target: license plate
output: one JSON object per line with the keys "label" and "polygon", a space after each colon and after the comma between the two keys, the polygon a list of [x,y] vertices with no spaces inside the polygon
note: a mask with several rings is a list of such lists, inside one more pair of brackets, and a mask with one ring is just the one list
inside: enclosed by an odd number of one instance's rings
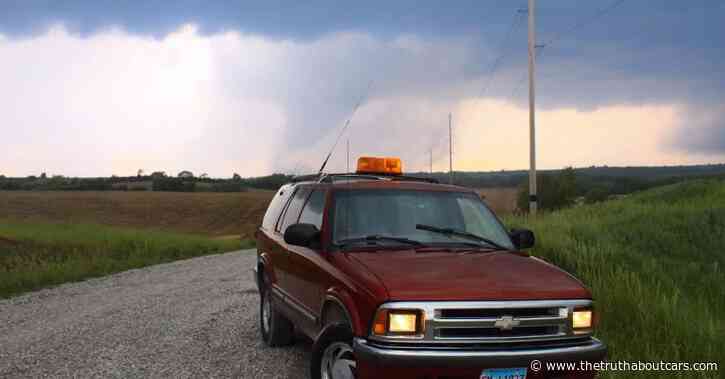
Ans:
{"label": "license plate", "polygon": [[527,368],[502,368],[500,369],[484,369],[480,375],[480,379],[525,379],[527,374]]}

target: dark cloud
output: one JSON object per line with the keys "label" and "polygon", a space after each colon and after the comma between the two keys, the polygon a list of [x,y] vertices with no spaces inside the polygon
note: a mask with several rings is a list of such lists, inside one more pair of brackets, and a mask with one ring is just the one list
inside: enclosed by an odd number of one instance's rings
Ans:
{"label": "dark cloud", "polygon": [[671,141],[669,141],[672,148],[690,154],[721,154],[725,153],[725,103],[719,106],[711,107],[694,107],[689,109],[681,115],[680,122],[682,126]]}
{"label": "dark cloud", "polygon": [[[201,34],[208,35],[229,30],[277,41],[289,40],[305,46],[276,55],[275,69],[267,71],[261,66],[251,75],[247,67],[223,69],[224,91],[239,98],[267,98],[284,108],[287,118],[285,142],[292,147],[306,147],[343,123],[370,80],[375,81],[367,102],[388,98],[415,97],[452,105],[455,99],[478,96],[491,63],[500,53],[498,45],[517,11],[527,2],[464,0],[454,2],[413,0],[348,2],[330,1],[175,1],[35,1],[3,1],[0,14],[0,33],[18,39],[33,37],[58,22],[84,38],[116,26],[133,34],[160,39],[187,23],[197,24]],[[575,107],[586,110],[617,104],[684,104],[695,109],[712,109],[725,102],[725,22],[725,3],[717,0],[692,0],[626,1],[602,17],[574,30],[570,28],[611,4],[613,0],[589,1],[561,0],[538,2],[538,42],[555,41],[544,48],[537,70],[538,104],[541,108]],[[526,104],[526,23],[519,24],[505,50],[506,54],[485,95]],[[709,121],[683,122],[681,137],[671,147],[694,153],[722,152],[723,128],[719,117]],[[344,48],[329,41],[351,44]],[[254,85],[238,78],[249,76]],[[395,108],[385,112],[395,117]],[[407,115],[399,122],[409,122]],[[348,38],[331,37],[348,34]]]}
{"label": "dark cloud", "polygon": [[392,35],[404,33],[452,34],[485,27],[495,27],[501,16],[509,14],[518,5],[505,1],[490,1],[462,0],[452,4],[441,1],[420,1],[410,0],[388,1],[342,2],[333,0],[295,1],[218,1],[184,0],[171,2],[160,0],[128,1],[101,0],[95,1],[68,0],[61,2],[50,0],[12,0],[3,2],[3,11],[0,15],[0,32],[17,36],[36,33],[51,23],[64,23],[77,33],[88,35],[111,26],[119,26],[132,33],[162,36],[177,29],[180,24],[191,23],[199,24],[201,33],[212,33],[232,29],[243,32],[288,39],[310,39],[325,34],[342,31],[362,31]]}

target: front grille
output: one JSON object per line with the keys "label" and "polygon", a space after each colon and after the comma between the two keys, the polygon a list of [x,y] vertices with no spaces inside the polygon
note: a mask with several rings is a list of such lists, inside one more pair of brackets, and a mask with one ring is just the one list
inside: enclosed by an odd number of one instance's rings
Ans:
{"label": "front grille", "polygon": [[402,342],[406,340],[416,343],[451,346],[456,345],[490,344],[503,345],[529,344],[543,342],[561,342],[584,337],[581,333],[574,333],[571,327],[571,314],[575,308],[591,306],[591,300],[566,300],[552,301],[487,301],[439,302],[397,302],[384,304],[382,308],[393,309],[421,309],[425,315],[424,332],[414,339],[391,336],[371,336],[371,338],[386,342]]}
{"label": "front grille", "polygon": [[440,318],[444,319],[457,318],[482,318],[510,316],[517,317],[535,317],[554,316],[558,315],[559,308],[555,307],[547,307],[543,308],[510,308],[488,309],[473,308],[471,309],[440,309]]}
{"label": "front grille", "polygon": [[434,317],[429,324],[433,329],[433,338],[439,340],[446,340],[455,339],[459,340],[508,341],[519,339],[529,339],[552,338],[563,336],[567,333],[568,307],[547,303],[540,303],[534,307],[516,302],[483,304],[464,303],[441,304],[439,308],[434,308]]}
{"label": "front grille", "polygon": [[559,327],[521,327],[510,330],[501,330],[497,328],[440,328],[438,335],[441,338],[496,338],[519,337],[537,336],[546,335],[554,335],[559,333]]}

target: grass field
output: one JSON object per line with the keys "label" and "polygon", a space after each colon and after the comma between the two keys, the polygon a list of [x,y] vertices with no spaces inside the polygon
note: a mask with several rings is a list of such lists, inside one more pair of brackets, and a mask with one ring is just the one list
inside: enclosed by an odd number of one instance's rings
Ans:
{"label": "grass field", "polygon": [[25,291],[163,262],[237,249],[243,246],[250,246],[254,229],[259,224],[273,191],[253,191],[238,193],[99,192],[0,192],[0,297],[5,297]]}
{"label": "grass field", "polygon": [[[710,361],[719,362],[720,372],[655,373],[626,373],[624,377],[722,377],[725,356],[725,181],[696,181],[663,187],[637,194],[626,199],[579,207],[540,216],[534,220],[516,217],[507,217],[507,224],[529,227],[536,232],[537,244],[533,254],[544,258],[572,272],[590,286],[595,296],[596,308],[603,318],[597,334],[610,346],[610,360],[694,362]],[[608,373],[603,377],[623,377],[621,373]]]}
{"label": "grass field", "polygon": [[85,224],[42,224],[0,220],[0,297],[6,297],[23,292],[61,283],[80,280],[144,266],[197,256],[234,250],[244,246],[251,246],[249,241],[242,242],[238,239],[214,239],[210,237],[166,232],[133,229]]}
{"label": "grass field", "polygon": [[275,192],[269,191],[252,191],[237,193],[185,193],[163,192],[79,192],[50,192],[0,191],[0,218],[21,221],[46,223],[93,224],[198,234],[210,236],[241,236],[245,238],[251,238],[256,227],[260,223],[267,205]]}

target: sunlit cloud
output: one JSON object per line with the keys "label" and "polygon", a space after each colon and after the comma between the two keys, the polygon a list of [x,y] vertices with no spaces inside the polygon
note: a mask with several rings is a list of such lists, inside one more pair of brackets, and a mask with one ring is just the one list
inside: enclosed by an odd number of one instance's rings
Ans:
{"label": "sunlit cloud", "polygon": [[[475,98],[483,82],[482,76],[471,76],[466,72],[491,50],[490,46],[463,38],[438,39],[407,35],[384,39],[363,33],[336,33],[305,41],[277,40],[232,31],[201,35],[194,25],[186,25],[161,38],[144,37],[113,28],[88,36],[77,36],[58,26],[31,38],[13,39],[0,36],[0,100],[4,109],[0,116],[0,175],[59,174],[79,176],[136,174],[136,170],[177,172],[183,169],[227,178],[235,172],[248,176],[279,172],[309,172],[318,168],[359,97],[365,97],[328,166],[333,172],[346,169],[345,147],[349,139],[352,159],[364,154],[401,156],[410,171],[428,170],[431,149],[436,170],[448,169],[447,114],[453,112],[455,169],[462,170],[522,169],[528,166],[528,119],[526,106],[502,97]],[[599,106],[580,109],[574,106],[549,106],[538,111],[539,165],[544,168],[597,165],[683,164],[724,160],[717,148],[703,155],[672,148],[691,105],[683,101]],[[369,93],[364,90],[372,79],[374,83]]]}
{"label": "sunlit cloud", "polygon": [[[714,159],[725,160],[725,154],[706,156],[673,151],[667,143],[677,134],[685,106],[677,104],[669,105],[609,106],[587,111],[570,108],[537,111],[537,150],[538,164],[543,168],[559,168],[569,166],[611,165],[616,166],[639,165],[669,165],[709,163]],[[462,170],[477,170],[518,169],[528,167],[529,151],[529,128],[528,109],[497,101],[472,101],[463,101],[458,108],[459,119],[458,124],[457,167]]]}

